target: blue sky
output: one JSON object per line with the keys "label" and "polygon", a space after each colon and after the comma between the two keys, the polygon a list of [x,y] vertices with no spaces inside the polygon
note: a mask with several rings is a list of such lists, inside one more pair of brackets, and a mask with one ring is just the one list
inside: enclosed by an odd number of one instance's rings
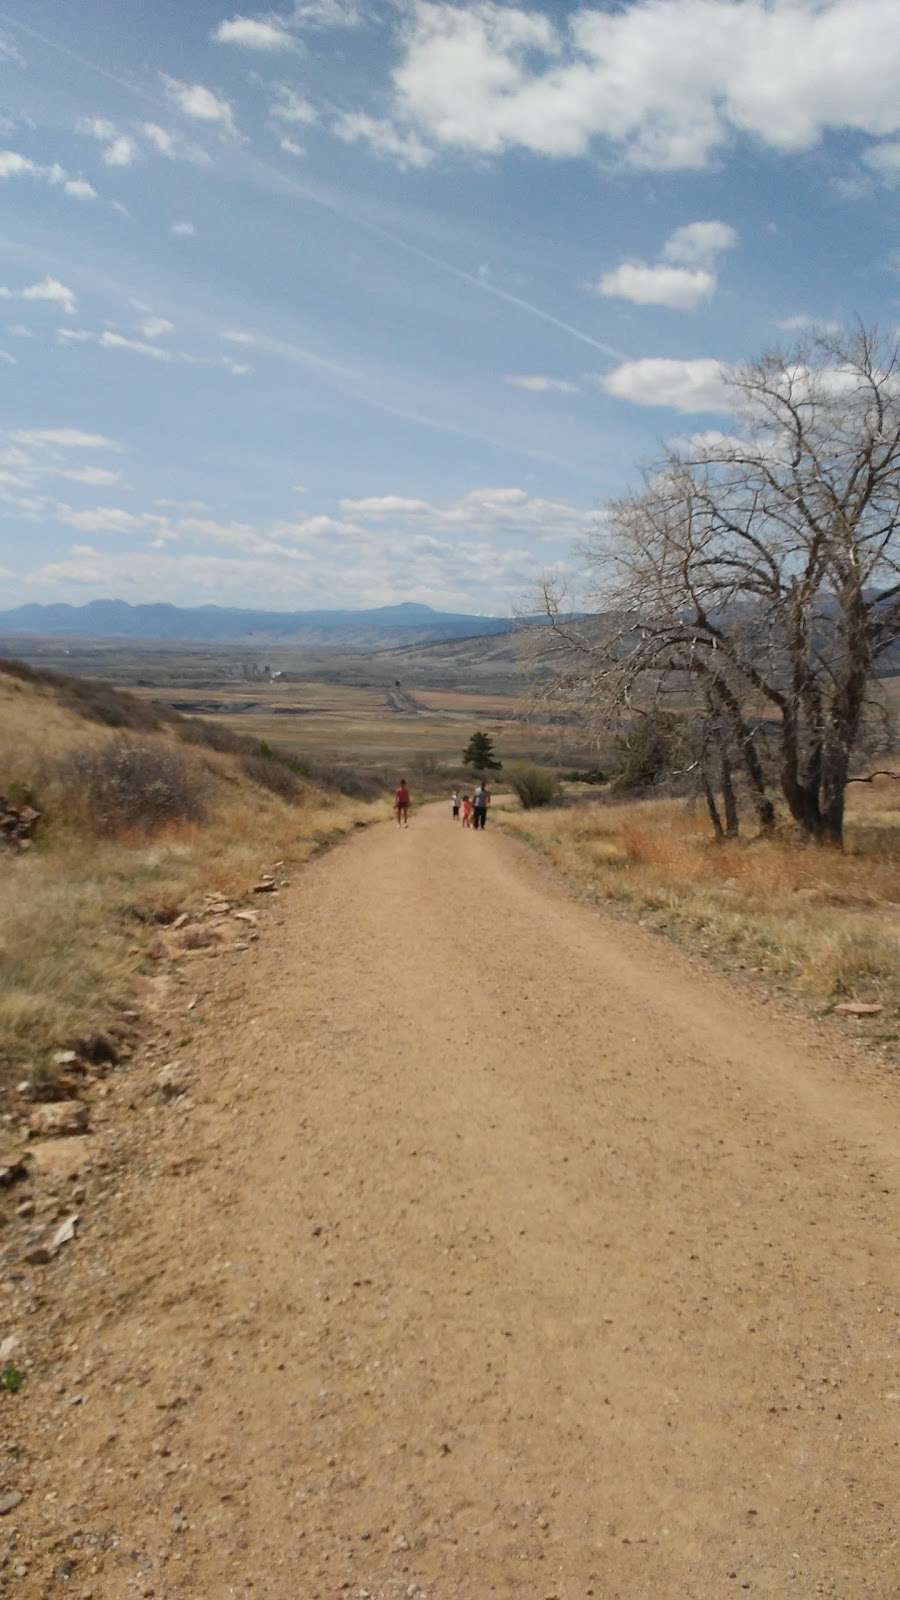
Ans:
{"label": "blue sky", "polygon": [[732,362],[795,339],[811,322],[900,321],[900,7],[895,0],[641,0],[580,7],[402,0],[302,0],[259,11],[210,0],[0,0],[0,515],[0,603],[99,597],[293,608],[418,600],[456,609],[506,612],[548,567],[568,567],[605,498],[622,491],[665,438],[723,425],[721,373]]}

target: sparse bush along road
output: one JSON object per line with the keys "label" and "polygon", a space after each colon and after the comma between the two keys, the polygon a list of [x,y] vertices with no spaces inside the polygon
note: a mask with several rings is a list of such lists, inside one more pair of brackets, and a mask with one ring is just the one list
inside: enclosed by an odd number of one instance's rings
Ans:
{"label": "sparse bush along road", "polygon": [[24,1494],[0,1531],[16,1523],[20,1593],[44,1595],[59,1564],[70,1560],[73,1595],[310,1600],[332,1596],[637,1600],[897,1596],[895,1505],[900,1412],[896,1227],[900,1152],[894,1088],[875,1062],[833,1059],[842,1045],[805,1022],[778,1017],[659,941],[577,905],[524,850],[495,830],[462,833],[443,804],[415,814],[408,832],[379,825],[313,863],[277,898],[261,941],[234,966],[198,955],[186,984],[160,982],[162,1019],[181,1067],[159,1088],[161,1060],[110,1080],[110,1125],[128,1127],[133,1159],[113,1180],[118,1191],[39,1281],[60,1316],[56,1345],[42,1345],[23,1395],[4,1397],[10,1422],[30,1414],[37,1435],[5,1487]]}

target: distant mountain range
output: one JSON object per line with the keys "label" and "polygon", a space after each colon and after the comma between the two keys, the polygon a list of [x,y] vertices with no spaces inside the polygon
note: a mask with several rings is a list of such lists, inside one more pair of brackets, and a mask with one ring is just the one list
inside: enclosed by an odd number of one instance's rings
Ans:
{"label": "distant mountain range", "polygon": [[514,625],[507,619],[436,611],[427,605],[409,603],[364,610],[326,610],[287,612],[234,609],[212,606],[182,608],[169,604],[132,605],[119,599],[96,600],[81,606],[28,604],[0,613],[0,636],[21,635],[148,642],[217,643],[260,648],[299,646],[353,650],[381,649],[510,632]]}

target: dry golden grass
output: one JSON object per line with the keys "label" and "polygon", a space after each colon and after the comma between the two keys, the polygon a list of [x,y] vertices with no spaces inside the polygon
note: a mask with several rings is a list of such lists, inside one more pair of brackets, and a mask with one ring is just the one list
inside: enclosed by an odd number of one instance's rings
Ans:
{"label": "dry golden grass", "polygon": [[198,905],[205,891],[236,898],[246,896],[260,872],[277,861],[298,864],[334,838],[384,811],[384,803],[355,801],[304,785],[292,804],[252,782],[236,756],[183,745],[170,733],[140,734],[141,743],[177,752],[203,793],[206,821],[173,823],[160,831],[98,836],[61,776],[71,752],[99,748],[120,735],[61,708],[53,693],[36,684],[17,684],[0,673],[0,793],[17,789],[34,793],[44,812],[33,850],[24,855],[0,854],[0,1066],[15,1076],[81,1031],[101,1027],[113,1008],[127,1006],[139,988],[149,945],[159,932],[156,916]]}
{"label": "dry golden grass", "polygon": [[540,849],[589,897],[616,905],[705,955],[739,969],[767,975],[821,1003],[863,998],[884,1004],[879,1031],[889,1037],[900,1005],[900,785],[883,779],[876,784],[851,788],[847,854],[801,846],[787,834],[769,841],[713,843],[704,814],[677,800],[646,800],[612,805],[584,800],[566,807],[524,814],[511,809],[500,814],[504,826]]}

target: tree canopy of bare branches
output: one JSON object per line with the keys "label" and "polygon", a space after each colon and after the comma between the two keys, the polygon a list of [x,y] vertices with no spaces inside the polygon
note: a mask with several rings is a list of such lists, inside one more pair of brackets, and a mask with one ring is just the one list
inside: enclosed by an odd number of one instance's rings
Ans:
{"label": "tree canopy of bare branches", "polygon": [[774,823],[768,750],[774,741],[778,782],[791,816],[805,836],[817,842],[842,844],[845,789],[862,734],[867,700],[879,664],[900,634],[900,352],[863,327],[838,339],[818,337],[788,353],[772,354],[731,373],[734,432],[703,434],[670,447],[662,461],[645,473],[641,490],[611,504],[585,550],[592,582],[592,607],[616,619],[602,639],[566,619],[559,595],[548,585],[543,599],[553,639],[566,658],[560,681],[580,685],[604,717],[614,717],[678,686],[688,690],[729,784],[732,762],[741,769],[763,829]]}

